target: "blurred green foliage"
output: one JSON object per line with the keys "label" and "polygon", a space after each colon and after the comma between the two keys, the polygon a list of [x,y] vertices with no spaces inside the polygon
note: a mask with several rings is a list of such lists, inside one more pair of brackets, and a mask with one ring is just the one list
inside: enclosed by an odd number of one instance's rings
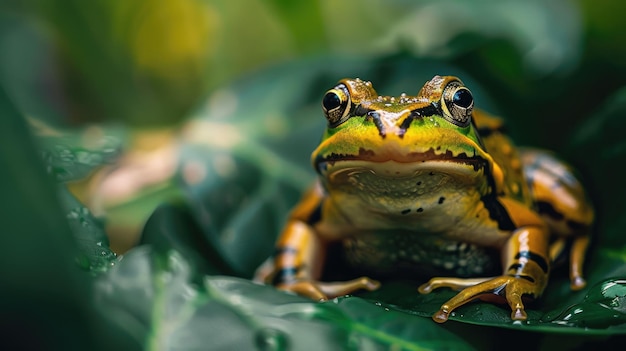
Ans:
{"label": "blurred green foliage", "polygon": [[0,49],[4,53],[0,63],[0,79],[25,113],[63,123],[80,123],[98,121],[119,121],[144,128],[181,122],[209,91],[267,65],[303,56],[337,53],[354,56],[376,56],[402,53],[454,62],[494,89],[503,109],[511,109],[505,102],[517,99],[525,102],[516,108],[521,116],[529,111],[527,105],[550,109],[552,99],[567,89],[584,90],[584,84],[595,84],[589,100],[571,100],[571,111],[591,111],[599,99],[623,82],[625,51],[619,43],[622,24],[615,6],[625,6],[617,1],[524,1],[388,1],[370,0],[294,2],[249,0],[236,2],[223,0],[135,1],[113,0],[28,0],[22,1],[2,0],[0,15]]}
{"label": "blurred green foliage", "polygon": [[[609,278],[623,277],[625,256],[622,180],[626,175],[616,167],[626,161],[623,145],[626,73],[625,4],[619,1],[357,0],[337,1],[121,0],[0,0],[0,125],[2,172],[1,241],[8,254],[2,255],[2,335],[27,347],[53,349],[132,348],[162,349],[212,345],[254,345],[262,349],[299,348],[316,336],[336,348],[476,349],[508,347],[513,339],[530,348],[594,346],[623,333],[623,295],[595,296]],[[507,323],[505,310],[488,304],[473,304],[454,320],[483,324],[490,328],[457,323],[435,326],[426,317],[449,292],[431,295],[417,303],[411,286],[401,284],[381,292],[319,306],[237,278],[214,276],[222,273],[246,278],[269,252],[286,212],[312,177],[307,158],[323,127],[318,108],[321,94],[344,75],[371,79],[381,94],[413,93],[433,74],[457,74],[473,89],[480,106],[503,116],[515,141],[557,150],[580,170],[598,211],[597,236],[587,269],[596,285],[592,298],[570,292],[558,277],[546,293],[545,303],[531,311],[533,335]],[[142,227],[151,213],[140,244],[151,244],[131,251],[124,262],[111,251],[103,229],[117,226]],[[170,144],[139,160],[128,155],[143,145],[138,133],[164,127],[171,130]],[[64,185],[92,175],[81,197],[91,208],[79,204]],[[587,310],[590,321],[566,319],[570,304]],[[136,178],[144,180],[157,173],[163,175],[129,192],[133,171],[145,168]],[[101,200],[121,195],[127,196],[113,205]],[[613,320],[601,304],[616,308]],[[170,167],[147,168],[150,162]],[[586,323],[594,323],[592,332],[585,331]],[[365,301],[383,301],[382,308]],[[290,341],[291,332],[302,337]]]}

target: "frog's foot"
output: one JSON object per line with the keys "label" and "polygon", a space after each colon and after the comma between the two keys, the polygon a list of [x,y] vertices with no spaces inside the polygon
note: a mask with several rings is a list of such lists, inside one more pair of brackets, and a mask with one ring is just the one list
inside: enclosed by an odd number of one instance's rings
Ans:
{"label": "frog's foot", "polygon": [[362,277],[348,281],[334,282],[323,282],[311,280],[299,280],[292,282],[280,284],[276,287],[282,290],[289,291],[305,296],[317,301],[324,301],[336,297],[344,295],[363,289],[370,291],[377,290],[380,286],[380,282],[366,277]]}
{"label": "frog's foot", "polygon": [[419,292],[424,294],[441,287],[448,287],[454,289],[462,289],[458,294],[443,304],[439,310],[432,317],[435,322],[442,323],[448,320],[449,314],[458,307],[463,305],[478,298],[489,300],[494,300],[499,296],[504,297],[512,310],[511,317],[514,320],[526,320],[527,316],[522,301],[522,296],[526,295],[537,296],[542,289],[532,282],[523,278],[511,276],[500,276],[493,278],[477,278],[471,279],[449,278],[433,278],[428,282],[419,287]]}

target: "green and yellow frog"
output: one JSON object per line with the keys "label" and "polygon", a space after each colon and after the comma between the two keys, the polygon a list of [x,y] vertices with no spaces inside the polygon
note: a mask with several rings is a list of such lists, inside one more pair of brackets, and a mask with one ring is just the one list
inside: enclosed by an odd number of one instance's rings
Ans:
{"label": "green and yellow frog", "polygon": [[[322,300],[351,293],[360,289],[375,290],[381,284],[370,277],[434,277],[417,289],[422,295],[444,286],[461,292],[443,304],[433,317],[436,322],[445,322],[454,309],[475,299],[506,302],[510,307],[512,320],[527,320],[523,299],[539,297],[546,287],[552,263],[558,255],[568,249],[571,289],[584,288],[583,265],[594,214],[583,188],[570,167],[547,151],[516,148],[503,132],[501,120],[475,108],[472,93],[458,78],[451,76],[435,76],[423,86],[416,96],[379,96],[370,82],[358,79],[343,79],[323,96],[322,109],[328,123],[321,142],[312,155],[312,163],[320,178],[292,212],[277,242],[276,252],[257,272],[257,279],[316,300]],[[342,281],[321,281],[323,272],[333,271],[328,262],[344,264],[364,277]]]}

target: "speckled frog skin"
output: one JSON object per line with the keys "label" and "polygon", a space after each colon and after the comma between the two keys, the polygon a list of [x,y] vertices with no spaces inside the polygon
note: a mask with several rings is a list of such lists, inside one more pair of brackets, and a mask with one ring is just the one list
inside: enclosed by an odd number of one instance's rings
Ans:
{"label": "speckled frog skin", "polygon": [[[433,317],[436,322],[445,322],[455,308],[478,298],[509,303],[513,320],[525,320],[527,316],[522,299],[540,297],[546,285],[553,260],[567,247],[572,290],[585,287],[582,269],[594,214],[581,185],[567,165],[547,151],[515,148],[502,130],[500,120],[474,108],[474,97],[458,78],[450,76],[436,76],[423,86],[416,96],[401,95],[397,97],[379,96],[369,82],[358,79],[345,79],[324,95],[322,108],[328,123],[321,142],[312,155],[312,163],[320,178],[294,209],[277,243],[277,252],[257,271],[257,279],[317,300],[322,300],[363,289],[376,290],[381,283],[371,278],[392,275],[431,279],[418,288],[424,294],[443,286],[460,291],[457,295],[443,304]],[[366,275],[349,281],[328,282],[320,280],[330,255],[329,246],[339,244],[345,263]]]}

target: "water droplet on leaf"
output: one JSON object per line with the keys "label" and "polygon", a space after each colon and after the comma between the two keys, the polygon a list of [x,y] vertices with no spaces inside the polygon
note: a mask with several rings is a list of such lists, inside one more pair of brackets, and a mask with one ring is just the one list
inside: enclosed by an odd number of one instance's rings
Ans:
{"label": "water droplet on leaf", "polygon": [[256,333],[255,340],[257,346],[259,350],[264,351],[272,351],[285,350],[287,349],[288,339],[286,335],[281,331],[276,329],[270,328],[263,328]]}
{"label": "water droplet on leaf", "polygon": [[546,319],[553,323],[566,326],[588,328],[607,328],[610,326],[626,323],[626,279],[610,279],[592,286],[582,302],[571,306],[553,318],[548,314]]}

